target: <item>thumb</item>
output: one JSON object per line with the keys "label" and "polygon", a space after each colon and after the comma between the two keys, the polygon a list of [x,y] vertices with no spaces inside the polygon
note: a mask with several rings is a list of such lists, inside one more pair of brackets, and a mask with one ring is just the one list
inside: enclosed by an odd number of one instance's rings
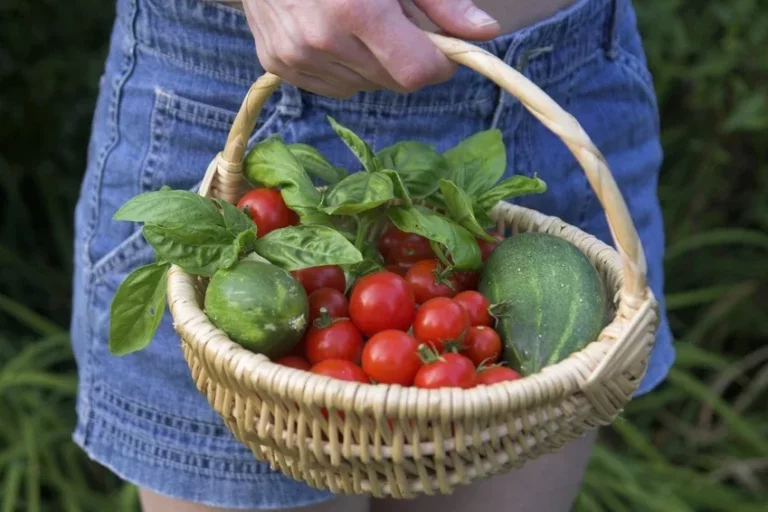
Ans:
{"label": "thumb", "polygon": [[427,16],[431,21],[447,34],[467,39],[486,40],[500,35],[501,28],[497,20],[479,8],[470,0],[412,0]]}

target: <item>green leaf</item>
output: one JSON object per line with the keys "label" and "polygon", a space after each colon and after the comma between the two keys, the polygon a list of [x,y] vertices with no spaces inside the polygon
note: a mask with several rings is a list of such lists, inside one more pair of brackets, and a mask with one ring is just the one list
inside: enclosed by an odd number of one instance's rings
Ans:
{"label": "green leaf", "polygon": [[506,149],[502,139],[502,132],[496,128],[477,133],[466,139],[453,148],[443,153],[448,165],[450,179],[460,188],[473,198],[477,197],[490,189],[500,180],[506,169]]}
{"label": "green leaf", "polygon": [[169,267],[169,263],[154,263],[136,269],[122,282],[111,304],[109,339],[109,350],[114,355],[125,355],[145,348],[151,340],[162,318],[165,309],[166,297],[166,286],[167,274]]}
{"label": "green leaf", "polygon": [[515,197],[535,193],[542,193],[547,190],[547,186],[545,182],[537,177],[530,178],[523,176],[514,176],[503,181],[491,189],[480,196],[476,201],[477,205],[486,210],[492,209],[498,202]]}
{"label": "green leaf", "polygon": [[279,136],[273,136],[256,145],[247,156],[244,163],[244,172],[248,181],[255,185],[261,185],[269,187],[280,187],[282,196],[287,206],[293,210],[302,218],[302,222],[306,222],[304,217],[311,216],[317,219],[320,215],[317,210],[323,197],[315,187],[301,163],[290,151]]}
{"label": "green leaf", "polygon": [[400,176],[396,171],[390,169],[386,169],[379,172],[387,176],[388,176],[392,183],[393,187],[393,191],[395,198],[400,199],[407,205],[409,206],[413,204],[409,193]]}
{"label": "green leaf", "polygon": [[359,250],[340,233],[329,227],[316,225],[305,225],[284,228],[273,231],[256,241],[256,252],[274,264],[290,271],[322,265],[335,265],[354,264],[360,262],[363,258]]}
{"label": "green leaf", "polygon": [[483,228],[488,229],[496,225],[497,223],[487,212],[487,211],[475,203],[473,205],[473,212],[475,217],[477,221]]}
{"label": "green leaf", "polygon": [[338,123],[336,120],[329,116],[328,119],[333,129],[358,158],[361,162],[367,171],[372,172],[379,170],[374,154],[369,145],[349,129]]}
{"label": "green leaf", "polygon": [[439,179],[447,175],[448,168],[445,158],[430,145],[414,141],[405,141],[386,148],[377,153],[376,158],[382,168],[395,170],[399,174],[412,197],[421,198],[427,197],[437,189]]}
{"label": "green leaf", "polygon": [[361,277],[370,273],[381,271],[384,269],[383,265],[375,259],[370,259],[366,258],[356,264],[343,267],[345,270],[345,278],[347,283],[345,292],[348,292]]}
{"label": "green leaf", "polygon": [[232,245],[235,239],[227,229],[221,226],[206,224],[187,224],[182,226],[168,227],[153,225],[144,225],[143,234],[147,241],[155,250],[159,257],[182,268],[188,273],[204,276],[212,276],[219,268],[218,264],[224,252]]}
{"label": "green leaf", "polygon": [[293,155],[302,165],[308,173],[324,181],[329,184],[334,184],[345,178],[349,173],[343,168],[333,166],[318,150],[309,145],[296,143],[286,146]]}
{"label": "green leaf", "polygon": [[330,214],[353,215],[372,209],[394,198],[394,188],[391,180],[386,174],[358,172],[350,175],[330,189],[324,199],[323,211]]}
{"label": "green leaf", "polygon": [[186,223],[204,223],[221,225],[221,218],[213,203],[209,200],[193,192],[182,190],[165,190],[144,193],[133,198],[126,203],[114,214],[113,219],[117,220],[148,223],[170,226],[180,225]]}
{"label": "green leaf", "polygon": [[243,231],[239,233],[231,245],[222,250],[218,264],[218,268],[231,268],[242,257],[255,251],[257,237],[255,230],[251,230]]}
{"label": "green leaf", "polygon": [[449,214],[457,223],[465,228],[477,237],[492,242],[497,241],[492,236],[488,234],[475,217],[471,200],[466,193],[457,187],[453,182],[444,179],[439,181],[439,186],[446,203],[446,206]]}
{"label": "green leaf", "polygon": [[256,231],[256,226],[248,214],[226,201],[219,199],[214,199],[220,208],[225,228],[234,236],[236,236],[242,232],[247,231]]}
{"label": "green leaf", "polygon": [[481,253],[474,236],[466,229],[440,214],[421,206],[405,207],[392,207],[388,213],[391,221],[402,231],[418,234],[445,246],[450,253],[456,268],[460,270],[475,270],[481,266]]}

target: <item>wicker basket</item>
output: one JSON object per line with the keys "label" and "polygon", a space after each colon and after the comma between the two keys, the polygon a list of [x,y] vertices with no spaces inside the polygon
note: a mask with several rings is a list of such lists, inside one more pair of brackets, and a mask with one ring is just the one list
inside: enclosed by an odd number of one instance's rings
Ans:
{"label": "wicker basket", "polygon": [[[370,385],[344,382],[277,365],[233,342],[210,322],[202,309],[204,281],[172,266],[167,288],[170,307],[195,384],[238,439],[252,450],[256,457],[289,476],[335,492],[407,498],[422,494],[450,493],[455,486],[524,465],[525,461],[556,450],[596,427],[611,423],[631,398],[645,372],[657,325],[657,304],[646,284],[646,265],[642,248],[624,201],[603,157],[577,122],[533,83],[492,55],[471,44],[430,33],[430,38],[448,57],[485,75],[517,98],[536,117],[563,140],[583,168],[606,213],[618,251],[561,220],[502,202],[492,212],[501,227],[511,232],[538,231],[551,233],[575,244],[598,269],[611,296],[615,297],[610,323],[597,340],[565,360],[521,380],[466,390],[454,389],[427,390],[389,385]],[[263,104],[281,80],[267,73],[252,86],[237,116],[223,151],[210,164],[199,193],[235,203],[247,187],[241,173],[246,144]],[[345,415],[322,414],[322,409],[343,411]]]}

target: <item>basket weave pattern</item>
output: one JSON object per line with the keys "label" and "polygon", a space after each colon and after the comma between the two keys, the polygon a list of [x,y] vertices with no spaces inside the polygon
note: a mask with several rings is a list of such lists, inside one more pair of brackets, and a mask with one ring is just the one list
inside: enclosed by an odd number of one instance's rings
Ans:
{"label": "basket weave pattern", "polygon": [[[618,250],[556,218],[502,202],[492,212],[500,228],[511,234],[530,231],[546,232],[568,240],[581,250],[599,271],[610,297],[616,297],[610,321],[596,341],[568,358],[524,379],[466,390],[454,389],[427,390],[408,387],[348,383],[278,365],[235,344],[209,321],[202,309],[205,282],[172,266],[167,284],[170,308],[194,382],[239,441],[247,445],[258,459],[266,461],[287,475],[333,492],[405,498],[423,494],[448,493],[457,485],[523,465],[525,461],[556,450],[591,429],[611,423],[632,396],[645,372],[657,325],[656,303],[646,283],[642,248],[624,202],[604,160],[577,122],[528,80],[495,57],[470,44],[437,35],[429,36],[447,56],[484,74],[514,95],[568,146],[585,171],[606,212]],[[247,138],[253,129],[263,103],[281,81],[268,73],[253,85],[238,114],[225,147],[209,167],[199,193],[235,203],[246,189],[241,171]]]}

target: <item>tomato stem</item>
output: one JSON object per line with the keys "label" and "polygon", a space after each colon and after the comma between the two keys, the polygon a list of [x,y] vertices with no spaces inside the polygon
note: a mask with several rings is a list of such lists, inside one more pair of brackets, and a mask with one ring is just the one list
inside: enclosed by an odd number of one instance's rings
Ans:
{"label": "tomato stem", "polygon": [[320,329],[323,329],[328,327],[333,323],[333,319],[325,307],[321,307],[319,311],[320,315],[314,321],[314,326]]}
{"label": "tomato stem", "polygon": [[450,290],[455,292],[457,291],[454,285],[450,280],[450,278],[454,273],[453,269],[447,267],[441,268],[439,264],[436,269],[432,273],[435,278],[435,284],[439,285],[442,284],[447,286]]}
{"label": "tomato stem", "polygon": [[504,319],[510,319],[513,315],[513,310],[514,304],[512,300],[507,300],[495,304],[491,304],[488,308],[488,313],[492,316],[498,321]]}
{"label": "tomato stem", "polygon": [[438,259],[446,268],[450,268],[453,266],[448,259],[439,243],[438,243],[433,240],[429,240],[430,246]]}
{"label": "tomato stem", "polygon": [[449,340],[444,342],[443,341],[444,352],[451,352],[458,353],[468,348],[463,344],[461,340]]}
{"label": "tomato stem", "polygon": [[434,346],[430,344],[421,343],[417,348],[417,352],[423,364],[430,364],[439,361],[443,360],[441,356]]}

